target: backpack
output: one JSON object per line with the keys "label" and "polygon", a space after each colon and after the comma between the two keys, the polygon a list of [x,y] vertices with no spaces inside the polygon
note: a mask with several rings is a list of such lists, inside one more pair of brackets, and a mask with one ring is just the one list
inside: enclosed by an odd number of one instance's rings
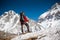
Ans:
{"label": "backpack", "polygon": [[24,17],[24,22],[28,22],[29,21],[27,17],[25,15]]}

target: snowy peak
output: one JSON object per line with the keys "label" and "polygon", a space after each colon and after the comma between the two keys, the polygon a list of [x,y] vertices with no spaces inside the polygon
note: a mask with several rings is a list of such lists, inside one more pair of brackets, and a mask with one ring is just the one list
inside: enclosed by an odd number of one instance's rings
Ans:
{"label": "snowy peak", "polygon": [[54,9],[52,8],[56,9],[60,8],[60,3],[57,3],[53,5],[51,9]]}
{"label": "snowy peak", "polygon": [[4,12],[3,16],[4,15],[15,15],[16,13],[12,10],[7,11],[9,12]]}
{"label": "snowy peak", "polygon": [[40,22],[46,20],[50,20],[48,19],[53,20],[55,20],[60,19],[60,4],[58,3],[57,3],[53,5],[50,10],[47,11],[41,15],[40,16],[39,18]]}

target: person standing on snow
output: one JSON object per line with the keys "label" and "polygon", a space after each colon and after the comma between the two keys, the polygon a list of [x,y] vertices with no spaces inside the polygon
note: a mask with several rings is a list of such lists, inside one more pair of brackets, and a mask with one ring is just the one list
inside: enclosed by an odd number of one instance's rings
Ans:
{"label": "person standing on snow", "polygon": [[22,12],[20,13],[20,17],[21,29],[22,33],[24,33],[23,30],[23,25],[26,25],[28,32],[31,32],[29,30],[29,26],[27,22],[29,22],[28,18],[24,15],[24,12]]}

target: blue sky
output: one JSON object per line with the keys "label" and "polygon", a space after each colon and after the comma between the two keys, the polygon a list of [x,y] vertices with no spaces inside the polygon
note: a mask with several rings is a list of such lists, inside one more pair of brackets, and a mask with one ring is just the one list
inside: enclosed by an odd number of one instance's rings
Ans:
{"label": "blue sky", "polygon": [[60,0],[0,0],[0,15],[1,15],[6,11],[13,10],[18,13],[20,13],[20,11],[24,11],[26,16],[27,16],[31,19],[38,20],[38,17],[43,13],[49,9],[51,8],[51,6],[57,2],[60,2]]}

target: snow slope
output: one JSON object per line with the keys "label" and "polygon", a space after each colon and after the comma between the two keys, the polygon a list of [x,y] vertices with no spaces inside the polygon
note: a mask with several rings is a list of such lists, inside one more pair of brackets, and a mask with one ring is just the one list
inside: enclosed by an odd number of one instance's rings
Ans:
{"label": "snow slope", "polygon": [[36,38],[36,40],[60,40],[60,19],[59,21],[55,21],[53,25],[49,28],[48,29],[35,32],[29,33],[22,35],[20,35],[12,39],[13,40],[26,40],[32,38]]}

